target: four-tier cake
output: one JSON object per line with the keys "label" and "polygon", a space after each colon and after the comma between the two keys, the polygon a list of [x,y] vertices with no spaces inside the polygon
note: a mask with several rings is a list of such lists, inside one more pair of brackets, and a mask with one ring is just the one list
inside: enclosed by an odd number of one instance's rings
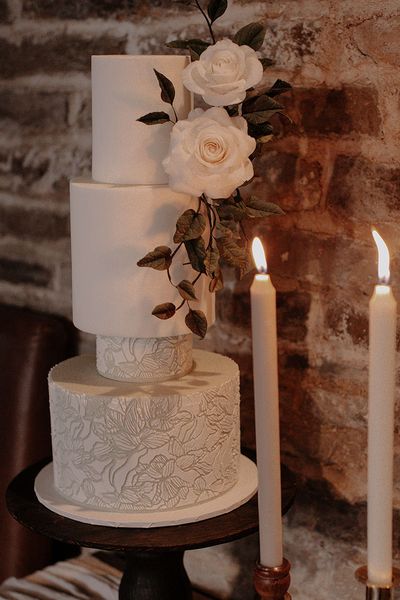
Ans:
{"label": "four-tier cake", "polygon": [[[158,97],[158,86],[153,69],[163,72],[173,83],[176,91],[175,108],[179,118],[186,118],[193,105],[191,94],[182,86],[182,72],[190,59],[183,56],[94,56],[92,60],[93,144],[93,179],[79,179],[71,181],[71,232],[74,324],[81,330],[96,335],[96,356],[77,356],[54,367],[49,376],[53,453],[53,463],[37,477],[36,490],[39,499],[52,510],[79,520],[109,525],[140,526],[165,525],[202,519],[231,510],[252,496],[257,488],[255,465],[240,455],[239,388],[239,369],[233,361],[221,355],[192,349],[192,337],[180,313],[170,320],[156,319],[151,312],[160,297],[179,302],[179,292],[154,269],[140,269],[136,264],[149,248],[172,244],[172,233],[178,214],[196,205],[196,199],[188,195],[171,191],[162,164],[168,150],[170,131],[169,125],[147,127],[137,120]],[[210,324],[214,319],[214,298],[202,278],[196,284],[196,308],[204,312]],[[189,277],[184,254],[181,261],[175,259],[171,276],[178,281]]]}

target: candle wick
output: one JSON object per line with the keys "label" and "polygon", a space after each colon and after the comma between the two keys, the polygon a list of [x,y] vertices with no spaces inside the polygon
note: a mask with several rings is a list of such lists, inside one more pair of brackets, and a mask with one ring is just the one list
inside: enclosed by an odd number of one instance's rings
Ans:
{"label": "candle wick", "polygon": [[381,285],[389,285],[390,283],[390,276],[383,276],[378,278],[378,283]]}
{"label": "candle wick", "polygon": [[261,274],[267,274],[268,272],[266,267],[259,267],[258,269],[258,273]]}

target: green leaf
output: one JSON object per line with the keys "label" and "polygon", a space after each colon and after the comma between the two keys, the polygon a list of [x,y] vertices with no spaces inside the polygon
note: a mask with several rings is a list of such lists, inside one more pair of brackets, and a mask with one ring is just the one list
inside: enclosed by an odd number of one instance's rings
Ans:
{"label": "green leaf", "polygon": [[161,91],[161,98],[163,101],[172,105],[175,98],[175,89],[173,84],[166,76],[154,69]]}
{"label": "green leaf", "polygon": [[190,39],[188,40],[174,40],[166,44],[168,48],[185,49],[189,50],[194,53],[197,60],[201,55],[211,44],[200,39]]}
{"label": "green leaf", "polygon": [[262,123],[256,124],[248,123],[248,135],[256,139],[258,142],[265,143],[272,139],[274,130],[272,125],[269,121],[265,121]]}
{"label": "green leaf", "polygon": [[262,23],[254,22],[247,25],[239,30],[234,37],[233,41],[239,45],[245,45],[249,46],[255,50],[259,50],[263,44],[266,32],[266,27]]}
{"label": "green leaf", "polygon": [[208,325],[207,320],[205,315],[202,311],[198,310],[193,310],[191,308],[185,318],[185,322],[187,326],[193,333],[197,335],[201,338],[204,338],[207,332]]}
{"label": "green leaf", "polygon": [[188,257],[192,267],[196,271],[201,273],[205,273],[205,267],[204,262],[206,255],[206,251],[204,241],[202,237],[193,240],[189,240],[184,242]]}
{"label": "green leaf", "polygon": [[142,267],[149,267],[159,271],[166,270],[171,266],[172,260],[171,256],[172,252],[170,248],[166,246],[158,246],[152,251],[145,255],[142,259],[137,262],[137,266]]}
{"label": "green leaf", "polygon": [[137,119],[137,121],[138,121],[147,125],[153,125],[165,123],[170,121],[170,116],[165,112],[151,112]]}
{"label": "green leaf", "polygon": [[197,212],[192,209],[188,209],[180,216],[176,224],[176,229],[173,240],[176,244],[200,237],[204,231],[206,226],[206,219],[202,214]]}
{"label": "green leaf", "polygon": [[217,223],[215,230],[215,236],[217,240],[223,238],[231,238],[240,239],[240,235],[237,229],[237,223],[233,220],[225,220]]}
{"label": "green leaf", "polygon": [[226,0],[210,0],[207,8],[207,12],[211,22],[212,23],[219,18],[226,12],[228,4]]}
{"label": "green leaf", "polygon": [[231,202],[227,200],[216,207],[217,212],[219,217],[222,221],[228,220],[233,220],[236,222],[240,222],[246,215],[246,209],[245,205],[242,201],[238,202]]}
{"label": "green leaf", "polygon": [[220,269],[216,274],[214,278],[210,281],[209,288],[210,293],[214,293],[222,289],[223,289],[224,285],[222,272]]}
{"label": "green leaf", "polygon": [[262,95],[250,98],[244,101],[242,109],[244,118],[252,125],[258,125],[267,121],[275,114],[282,111],[285,107],[264,93]]}
{"label": "green leaf", "polygon": [[291,90],[292,86],[288,83],[282,80],[279,79],[275,81],[275,82],[272,86],[267,93],[267,96],[271,97],[271,98],[287,92]]}
{"label": "green leaf", "polygon": [[177,286],[177,288],[181,296],[184,300],[191,301],[196,301],[199,299],[197,299],[194,286],[190,281],[186,280],[182,280]]}
{"label": "green leaf", "polygon": [[204,265],[206,270],[206,274],[210,277],[214,277],[215,274],[218,269],[219,265],[219,261],[220,255],[219,251],[217,247],[212,246],[206,250],[206,256],[204,261]]}
{"label": "green leaf", "polygon": [[166,320],[169,319],[174,316],[176,312],[176,308],[174,304],[170,303],[164,303],[159,305],[158,305],[153,309],[152,314],[153,315],[162,320]]}
{"label": "green leaf", "polygon": [[260,59],[259,59],[262,64],[264,70],[269,67],[275,64],[275,61],[271,59],[267,58],[262,58]]}
{"label": "green leaf", "polygon": [[283,215],[284,211],[277,205],[275,203],[269,202],[254,196],[251,196],[249,200],[246,202],[247,210],[248,215],[253,218],[270,216],[271,215]]}
{"label": "green leaf", "polygon": [[218,241],[218,246],[222,257],[228,264],[237,268],[244,268],[247,263],[247,256],[246,249],[240,245],[233,239],[226,239]]}

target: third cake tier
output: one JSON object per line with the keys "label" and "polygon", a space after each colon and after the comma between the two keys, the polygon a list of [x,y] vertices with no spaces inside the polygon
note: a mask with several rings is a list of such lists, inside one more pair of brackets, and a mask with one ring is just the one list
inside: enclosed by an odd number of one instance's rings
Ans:
{"label": "third cake tier", "polygon": [[108,380],[97,374],[94,356],[81,356],[70,359],[53,368],[49,376],[49,381],[55,487],[64,497],[78,503],[107,510],[144,512],[192,506],[220,496],[233,487],[237,481],[240,454],[239,399],[239,373],[237,365],[230,359],[217,354],[194,350],[194,367],[190,374],[175,380],[150,384],[130,384]]}

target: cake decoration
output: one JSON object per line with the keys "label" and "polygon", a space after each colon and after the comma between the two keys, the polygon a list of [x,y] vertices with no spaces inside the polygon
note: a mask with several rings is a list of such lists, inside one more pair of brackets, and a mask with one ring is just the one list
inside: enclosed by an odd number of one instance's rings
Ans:
{"label": "cake decoration", "polygon": [[[186,119],[179,118],[175,105],[176,92],[174,84],[165,74],[153,69],[161,92],[161,100],[170,106],[168,110],[148,112],[137,119],[143,126],[166,125],[171,129],[169,151],[162,163],[172,190],[198,197],[197,209],[188,208],[177,219],[174,237],[174,248],[164,244],[151,250],[137,262],[138,266],[166,271],[170,284],[178,290],[186,289],[179,303],[166,301],[153,307],[152,314],[159,319],[169,320],[186,306],[185,324],[193,332],[203,339],[208,329],[207,315],[195,305],[197,297],[193,286],[204,276],[208,281],[209,291],[213,293],[224,288],[221,263],[225,262],[238,269],[243,276],[249,269],[249,247],[243,224],[245,219],[261,218],[284,213],[277,205],[246,193],[245,187],[250,183],[254,175],[253,161],[258,147],[271,139],[273,132],[271,118],[275,115],[287,118],[283,106],[274,98],[290,89],[290,85],[279,79],[270,87],[256,87],[262,80],[264,71],[272,62],[267,59],[260,59],[257,54],[263,43],[266,31],[263,23],[251,23],[240,29],[232,39],[225,38],[217,41],[214,29],[214,22],[225,14],[228,5],[226,0],[211,0],[205,10],[197,0],[183,4],[196,6],[206,21],[211,41],[193,39],[173,41],[166,45],[172,48],[189,50],[192,60],[181,72],[182,84],[212,108],[191,110]],[[179,282],[171,276],[171,266],[174,259],[189,262],[193,271],[192,277]]]}

